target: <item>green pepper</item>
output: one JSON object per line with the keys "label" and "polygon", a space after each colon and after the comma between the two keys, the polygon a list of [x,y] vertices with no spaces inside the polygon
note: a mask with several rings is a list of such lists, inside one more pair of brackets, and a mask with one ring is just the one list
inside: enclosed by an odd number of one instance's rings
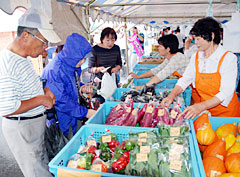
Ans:
{"label": "green pepper", "polygon": [[109,143],[101,143],[99,147],[99,150],[100,148],[102,152],[104,152],[108,150],[109,149],[108,144]]}
{"label": "green pepper", "polygon": [[124,154],[122,153],[126,152],[122,149],[124,148],[118,146],[118,148],[117,146],[114,152],[114,156],[119,154],[122,155]]}
{"label": "green pepper", "polygon": [[129,141],[126,141],[125,145],[125,149],[128,151],[130,151],[134,149],[135,145],[133,141],[127,140]]}
{"label": "green pepper", "polygon": [[117,135],[113,133],[110,133],[111,137],[111,139],[117,140]]}
{"label": "green pepper", "polygon": [[91,153],[87,153],[86,156],[86,168],[88,171],[91,167],[92,163],[91,163],[93,156],[93,154]]}
{"label": "green pepper", "polygon": [[105,162],[106,162],[111,159],[111,153],[108,151],[104,151],[106,152],[102,152],[100,155],[100,158]]}

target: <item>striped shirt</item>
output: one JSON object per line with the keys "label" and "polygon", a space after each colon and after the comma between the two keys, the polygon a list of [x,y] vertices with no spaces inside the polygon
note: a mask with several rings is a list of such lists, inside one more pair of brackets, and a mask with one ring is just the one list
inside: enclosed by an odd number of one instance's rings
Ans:
{"label": "striped shirt", "polygon": [[[24,58],[10,51],[5,49],[5,50],[1,51],[0,56],[0,116],[8,115],[18,110],[21,104],[21,101],[30,99],[39,95],[43,95],[44,94],[41,81],[39,77],[34,70],[33,66],[29,58]],[[44,106],[40,106],[21,114],[17,115],[13,115],[13,117],[24,116],[28,117],[37,115],[42,113],[45,111]]]}
{"label": "striped shirt", "polygon": [[188,60],[183,54],[178,52],[176,55],[172,56],[170,60],[166,59],[165,58],[164,62],[155,68],[151,69],[153,75],[157,76],[161,81],[165,80],[166,78],[170,76],[175,72],[177,72],[182,75],[184,72],[189,62],[189,58]]}

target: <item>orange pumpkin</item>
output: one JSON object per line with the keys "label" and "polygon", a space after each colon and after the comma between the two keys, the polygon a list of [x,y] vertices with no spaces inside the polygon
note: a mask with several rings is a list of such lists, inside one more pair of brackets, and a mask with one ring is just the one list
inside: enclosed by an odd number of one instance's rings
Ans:
{"label": "orange pumpkin", "polygon": [[225,170],[224,162],[218,158],[216,157],[211,156],[209,157],[205,157],[207,158],[203,159],[203,164],[206,176],[209,177],[213,176],[214,174],[216,175],[220,175],[226,173],[226,168]]}
{"label": "orange pumpkin", "polygon": [[207,147],[206,145],[202,145],[198,144],[200,152],[204,152]]}
{"label": "orange pumpkin", "polygon": [[207,158],[205,157],[213,156],[218,158],[222,160],[225,160],[226,154],[227,153],[226,150],[226,142],[223,140],[218,140],[216,141],[210,145],[208,146],[207,147],[203,153],[203,159]]}
{"label": "orange pumpkin", "polygon": [[204,145],[209,145],[213,143],[215,139],[215,131],[210,127],[208,125],[204,125],[204,126],[198,129],[197,132],[197,139],[199,144]]}
{"label": "orange pumpkin", "polygon": [[233,122],[235,123],[225,124],[217,128],[216,132],[219,139],[225,138],[226,136],[232,132],[236,138],[237,130],[236,122]]}
{"label": "orange pumpkin", "polygon": [[233,153],[226,157],[225,164],[225,166],[228,172],[233,173],[240,173],[240,153]]}
{"label": "orange pumpkin", "polygon": [[209,121],[209,117],[207,113],[204,113],[196,119],[193,124],[194,125],[195,133],[197,133],[197,130],[203,126],[204,126],[205,122],[206,123],[211,125]]}
{"label": "orange pumpkin", "polygon": [[240,173],[227,173],[223,174],[217,177],[240,177]]}

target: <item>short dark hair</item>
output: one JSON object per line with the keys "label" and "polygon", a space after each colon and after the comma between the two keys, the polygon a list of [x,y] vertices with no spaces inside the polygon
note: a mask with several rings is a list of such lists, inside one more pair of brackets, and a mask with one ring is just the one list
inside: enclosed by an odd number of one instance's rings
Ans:
{"label": "short dark hair", "polygon": [[[205,40],[211,42],[209,41],[213,41],[215,44],[219,44],[221,39],[220,36],[220,30],[221,26],[219,22],[218,22],[214,19],[211,17],[204,17],[206,18],[199,19],[194,25],[190,32],[191,35],[199,36],[203,38]],[[214,39],[212,39],[212,33],[214,33]]]}
{"label": "short dark hair", "polygon": [[175,31],[176,32],[180,32],[180,28],[178,26]]}
{"label": "short dark hair", "polygon": [[159,38],[158,41],[159,44],[164,46],[164,47],[166,50],[169,46],[170,50],[170,53],[173,54],[178,52],[178,47],[179,43],[177,38],[176,35],[170,34],[168,35],[166,35]]}
{"label": "short dark hair", "polygon": [[17,33],[17,37],[20,37],[23,32],[30,32],[34,35],[37,35],[39,32],[37,28],[32,28],[20,26],[18,26]]}
{"label": "short dark hair", "polygon": [[116,41],[117,39],[117,35],[114,29],[109,27],[105,27],[107,28],[103,29],[103,31],[102,31],[100,39],[101,43],[102,43],[102,42],[106,35],[107,36],[112,35],[115,39]]}

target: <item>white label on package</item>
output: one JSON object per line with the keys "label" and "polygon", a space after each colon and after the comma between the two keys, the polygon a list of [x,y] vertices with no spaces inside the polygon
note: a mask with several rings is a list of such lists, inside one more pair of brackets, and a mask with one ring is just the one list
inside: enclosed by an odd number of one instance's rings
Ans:
{"label": "white label on package", "polygon": [[170,162],[170,170],[174,170],[181,171],[182,162],[178,160],[173,160],[171,161]]}
{"label": "white label on package", "polygon": [[111,142],[111,135],[107,135],[109,136],[102,136],[102,142],[105,143]]}
{"label": "white label on package", "polygon": [[138,137],[139,135],[139,138],[147,138],[147,136],[148,138],[147,133],[139,133]]}
{"label": "white label on package", "polygon": [[178,113],[176,111],[172,110],[171,111],[171,116],[174,120],[175,119]]}
{"label": "white label on package", "polygon": [[144,153],[148,154],[150,151],[150,146],[140,146],[140,153]]}
{"label": "white label on package", "polygon": [[180,136],[180,127],[171,127],[170,130],[170,136]]}
{"label": "white label on package", "polygon": [[97,146],[97,144],[95,140],[88,140],[87,143],[88,146],[95,145],[93,146]]}
{"label": "white label on package", "polygon": [[137,153],[136,156],[136,161],[139,162],[143,162],[148,161],[148,157],[147,154],[143,153]]}
{"label": "white label on package", "polygon": [[159,109],[158,112],[158,116],[163,116],[164,114],[164,109]]}

